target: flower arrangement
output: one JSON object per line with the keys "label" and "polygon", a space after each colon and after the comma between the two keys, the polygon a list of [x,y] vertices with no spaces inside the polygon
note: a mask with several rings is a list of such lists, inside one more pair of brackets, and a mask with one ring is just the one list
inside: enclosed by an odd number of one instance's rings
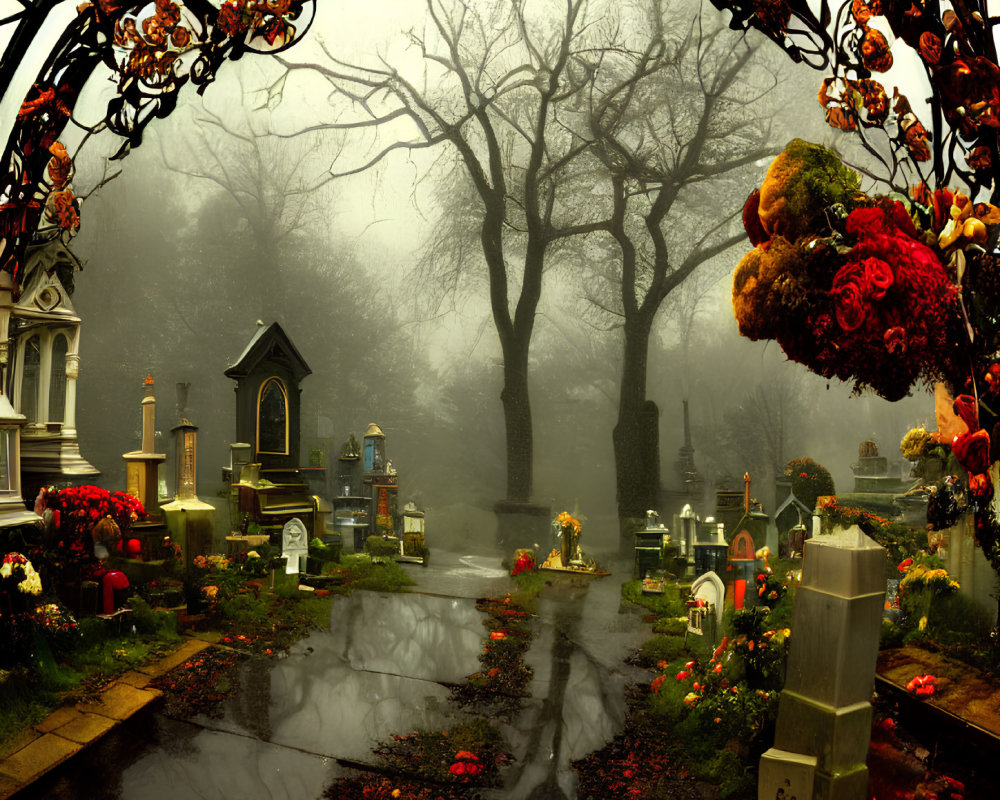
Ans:
{"label": "flower arrangement", "polygon": [[36,625],[43,630],[49,632],[67,633],[77,630],[78,624],[74,617],[57,603],[50,603],[37,606],[32,615]]}
{"label": "flower arrangement", "polygon": [[[944,378],[963,384],[967,361],[956,344],[964,335],[959,291],[947,269],[930,211],[914,198],[871,197],[859,191],[860,180],[831,150],[796,139],[772,163],[759,190],[752,194],[744,211],[744,224],[754,249],[742,259],[734,274],[733,303],[741,333],[751,339],[775,339],[789,357],[821,375],[853,381],[856,392],[868,387],[890,400],[901,399],[919,380],[932,381]],[[975,211],[966,198],[940,196],[941,204],[963,203],[957,211],[1000,221],[1000,209],[990,206]]]}
{"label": "flower arrangement", "polygon": [[[758,28],[795,61],[825,72],[817,98],[829,124],[856,137],[875,160],[868,174],[890,188],[886,195],[861,193],[857,176],[823,148],[795,139],[773,163],[744,209],[744,224],[753,249],[740,263],[734,275],[733,301],[742,334],[754,339],[776,339],[788,356],[823,376],[852,381],[856,391],[869,388],[894,401],[921,383],[938,382],[955,401],[954,413],[968,429],[949,432],[947,442],[968,475],[956,496],[959,513],[974,514],[976,540],[993,567],[1000,574],[1000,516],[991,505],[1000,483],[988,470],[1000,460],[990,446],[1000,420],[1000,319],[1000,256],[998,252],[1000,161],[996,156],[1000,142],[1000,72],[994,40],[1000,21],[964,4],[900,4],[851,0],[821,0],[819,5],[801,0],[711,0],[732,15],[732,27]],[[877,74],[892,67],[894,52],[916,68],[894,73],[925,99],[930,110],[921,121],[907,99],[907,86],[884,87]],[[952,515],[934,510],[933,526]],[[930,484],[941,477],[920,475]]]}
{"label": "flower arrangement", "polygon": [[900,452],[907,461],[915,462],[928,455],[934,445],[933,436],[922,426],[918,426],[913,428],[905,434],[900,443]]}
{"label": "flower arrangement", "polygon": [[933,556],[925,555],[919,555],[916,559],[908,558],[900,562],[898,569],[903,575],[900,581],[899,588],[901,592],[925,590],[938,594],[954,592],[960,588],[959,583],[950,577],[940,560]]}
{"label": "flower arrangement", "polygon": [[836,525],[847,527],[856,525],[866,534],[887,550],[887,558],[894,565],[917,552],[928,549],[927,530],[915,528],[889,519],[868,510],[850,506],[839,505],[835,499],[831,499],[823,506],[824,516],[824,529],[831,528]]}
{"label": "flower arrangement", "polygon": [[109,519],[117,528],[120,535],[126,535],[131,529],[133,523],[147,516],[141,501],[131,495],[120,491],[110,492],[97,486],[85,485],[57,490],[51,487],[41,490],[37,503],[38,507],[52,509],[52,521],[56,534],[56,548],[79,558],[93,553],[94,530],[102,520]]}
{"label": "flower arrangement", "polygon": [[791,488],[796,497],[809,508],[815,508],[817,497],[834,495],[835,489],[832,477],[827,469],[811,458],[804,457],[791,460],[786,465],[784,471],[785,476],[791,479]]}
{"label": "flower arrangement", "polygon": [[31,595],[39,595],[42,590],[41,578],[27,558],[18,552],[9,552],[3,558],[2,565],[0,565],[0,577],[13,581],[20,593]]}
{"label": "flower arrangement", "polygon": [[527,549],[518,552],[511,570],[511,575],[516,576],[522,573],[533,571],[536,566],[534,552]]}

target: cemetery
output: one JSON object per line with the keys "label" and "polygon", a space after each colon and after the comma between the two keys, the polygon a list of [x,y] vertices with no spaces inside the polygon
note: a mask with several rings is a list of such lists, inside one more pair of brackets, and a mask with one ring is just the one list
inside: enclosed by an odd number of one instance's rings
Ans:
{"label": "cemetery", "polygon": [[[0,203],[0,798],[195,798],[685,800],[975,800],[995,797],[1000,749],[1000,63],[1000,17],[987,2],[766,0],[628,3],[377,2],[381,12],[304,0],[153,0],[139,4],[12,0],[0,11],[0,117],[5,135]],[[809,68],[819,83],[817,126],[796,111]],[[725,261],[723,314],[710,309],[720,281],[696,283]]]}

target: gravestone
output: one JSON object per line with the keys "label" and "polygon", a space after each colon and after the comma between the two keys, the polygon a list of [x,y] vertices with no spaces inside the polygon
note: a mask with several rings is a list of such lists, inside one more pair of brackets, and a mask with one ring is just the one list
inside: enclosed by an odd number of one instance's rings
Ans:
{"label": "gravestone", "polygon": [[302,571],[303,562],[308,556],[308,532],[302,521],[296,517],[284,524],[282,531],[282,556],[286,558],[286,574],[295,574]]}
{"label": "gravestone", "polygon": [[886,581],[885,550],[854,526],[807,539],[804,545],[802,582],[796,594],[785,686],[780,697],[774,747],[762,755],[757,793],[760,800],[771,800],[786,781],[812,786],[812,800],[866,800],[868,775],[866,764],[872,720],[871,703]]}
{"label": "gravestone", "polygon": [[721,641],[722,620],[724,611],[725,587],[724,583],[714,571],[709,571],[695,580],[691,587],[691,593],[696,604],[689,608],[688,632],[703,637],[703,642],[714,650]]}

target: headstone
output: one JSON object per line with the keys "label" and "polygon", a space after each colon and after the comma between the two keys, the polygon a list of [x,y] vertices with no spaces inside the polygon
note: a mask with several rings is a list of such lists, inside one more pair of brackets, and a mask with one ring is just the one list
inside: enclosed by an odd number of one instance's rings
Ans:
{"label": "headstone", "polygon": [[302,521],[297,518],[293,518],[284,525],[282,532],[282,556],[287,558],[285,570],[287,574],[295,574],[302,571],[302,563],[308,556],[308,532]]}
{"label": "headstone", "polygon": [[689,607],[688,633],[705,637],[704,642],[713,650],[721,641],[722,619],[724,611],[725,585],[715,572],[709,571],[695,580],[691,587],[691,593],[695,603]]}
{"label": "headstone", "polygon": [[774,746],[761,759],[758,787],[758,800],[771,800],[785,780],[813,780],[812,800],[866,800],[868,777],[866,764],[872,719],[871,698],[873,690],[885,588],[885,551],[855,526],[808,539],[804,545],[802,582],[796,593],[792,622],[793,633],[787,667],[785,688],[781,694]]}

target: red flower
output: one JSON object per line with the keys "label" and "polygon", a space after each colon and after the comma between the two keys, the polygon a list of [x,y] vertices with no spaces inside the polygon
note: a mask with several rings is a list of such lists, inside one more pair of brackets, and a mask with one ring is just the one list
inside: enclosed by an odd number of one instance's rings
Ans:
{"label": "red flower", "polygon": [[955,414],[965,422],[968,427],[969,431],[976,431],[980,426],[979,420],[978,403],[973,395],[962,394],[955,398],[953,405],[953,410]]}
{"label": "red flower", "polygon": [[865,320],[866,306],[863,301],[863,295],[862,290],[858,282],[852,281],[837,285],[837,278],[835,278],[834,287],[831,291],[836,300],[836,317],[838,323],[844,331],[850,332],[859,328]]}
{"label": "red flower", "polygon": [[662,686],[665,681],[666,676],[660,675],[652,681],[651,686],[651,691],[654,693],[659,693]]}
{"label": "red flower", "polygon": [[685,670],[681,670],[681,671],[677,673],[676,678],[679,681],[683,681],[689,677],[689,673]]}
{"label": "red flower", "polygon": [[932,674],[916,675],[906,685],[906,690],[922,697],[932,695],[935,691],[935,678]]}
{"label": "red flower", "polygon": [[900,562],[897,568],[901,573],[905,573],[909,567],[913,564],[913,558],[907,558]]}
{"label": "red flower", "polygon": [[952,446],[954,454],[959,463],[972,475],[985,473],[989,469],[990,463],[990,436],[985,430],[980,429],[970,433],[965,433],[955,437]]}

